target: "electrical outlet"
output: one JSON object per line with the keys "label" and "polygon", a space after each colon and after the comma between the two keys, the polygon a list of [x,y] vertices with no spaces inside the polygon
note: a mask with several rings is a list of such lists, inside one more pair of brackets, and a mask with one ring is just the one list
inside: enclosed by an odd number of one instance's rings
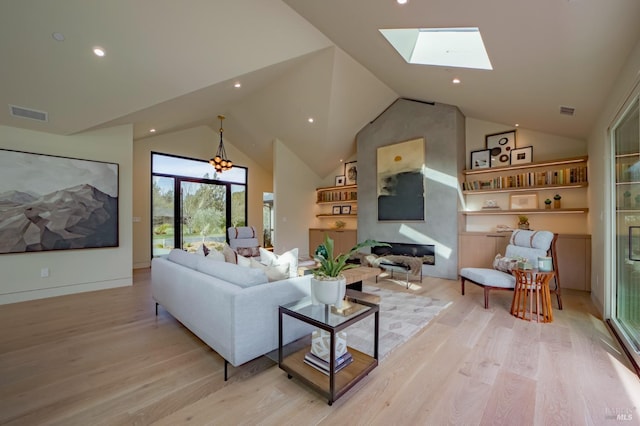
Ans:
{"label": "electrical outlet", "polygon": [[45,267],[46,268],[41,268],[41,276],[42,278],[49,277],[49,268]]}

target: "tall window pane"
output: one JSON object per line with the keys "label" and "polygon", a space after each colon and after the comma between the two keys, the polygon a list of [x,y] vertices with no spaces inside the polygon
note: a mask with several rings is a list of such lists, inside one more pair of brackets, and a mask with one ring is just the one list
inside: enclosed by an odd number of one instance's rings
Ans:
{"label": "tall window pane", "polygon": [[174,247],[174,230],[175,218],[174,189],[175,179],[168,177],[162,177],[154,176],[152,182],[152,256],[158,256],[166,254]]}

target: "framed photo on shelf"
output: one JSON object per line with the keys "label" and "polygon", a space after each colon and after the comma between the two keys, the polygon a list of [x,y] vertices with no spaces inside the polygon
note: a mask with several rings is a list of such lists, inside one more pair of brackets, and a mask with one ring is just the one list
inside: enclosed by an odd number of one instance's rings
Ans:
{"label": "framed photo on shelf", "polygon": [[348,185],[353,185],[357,184],[357,163],[358,162],[355,161],[351,162],[345,163],[345,168],[344,166],[346,181],[345,179],[345,184]]}
{"label": "framed photo on shelf", "polygon": [[510,210],[533,210],[538,209],[538,193],[527,193],[525,194],[510,194]]}
{"label": "framed photo on shelf", "polygon": [[510,153],[516,146],[516,130],[488,135],[485,136],[486,142],[486,149],[490,150],[490,156],[491,158],[490,167],[509,166],[511,157]]}
{"label": "framed photo on shelf", "polygon": [[332,214],[334,215],[338,215],[341,214],[341,206],[333,206],[332,210]]}
{"label": "framed photo on shelf", "polygon": [[345,177],[344,175],[340,175],[335,177],[335,186],[344,186],[345,184]]}
{"label": "framed photo on shelf", "polygon": [[471,151],[471,157],[470,161],[471,169],[480,169],[489,168],[491,164],[490,163],[490,150],[486,149],[485,150]]}
{"label": "framed photo on shelf", "polygon": [[352,214],[351,213],[351,206],[349,205],[344,205],[346,206],[341,206],[341,214],[346,215]]}
{"label": "framed photo on shelf", "polygon": [[532,162],[532,155],[533,147],[531,146],[511,150],[510,159],[511,165],[526,164]]}

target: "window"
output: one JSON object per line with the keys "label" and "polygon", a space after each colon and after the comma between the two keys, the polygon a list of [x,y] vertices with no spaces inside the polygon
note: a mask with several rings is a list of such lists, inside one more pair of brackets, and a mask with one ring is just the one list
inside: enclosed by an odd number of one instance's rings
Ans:
{"label": "window", "polygon": [[167,155],[152,152],[152,189],[151,193],[152,257],[166,254],[172,249],[177,247],[193,252],[202,244],[210,246],[226,241],[226,229],[231,226],[244,226],[247,221],[247,168],[236,166],[231,170],[217,174],[207,161]]}

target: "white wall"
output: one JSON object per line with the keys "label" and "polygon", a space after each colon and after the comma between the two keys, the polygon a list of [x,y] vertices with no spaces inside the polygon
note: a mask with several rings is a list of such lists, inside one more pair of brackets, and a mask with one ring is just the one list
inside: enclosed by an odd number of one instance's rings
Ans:
{"label": "white wall", "polygon": [[[132,126],[127,125],[69,136],[62,136],[4,126],[0,126],[0,148],[83,159],[119,163],[119,247],[81,250],[67,250],[0,255],[0,304],[10,303],[41,298],[129,285],[132,285]],[[40,278],[41,268],[47,267],[50,272],[49,277]]]}
{"label": "white wall", "polygon": [[274,170],[278,170],[274,175],[274,191],[275,231],[274,252],[281,253],[297,247],[299,251],[299,258],[306,258],[309,254],[309,239],[308,232],[310,225],[315,219],[314,209],[315,205],[315,190],[322,181],[312,170],[279,140],[274,140]]}
{"label": "white wall", "polygon": [[592,299],[605,318],[610,317],[610,302],[612,298],[611,291],[613,287],[611,274],[613,269],[611,244],[612,234],[611,225],[613,218],[611,212],[613,207],[610,199],[612,182],[611,173],[611,154],[608,130],[613,123],[632,94],[638,95],[638,85],[640,81],[640,40],[630,55],[618,78],[588,139],[588,145],[590,161],[590,184],[589,188],[590,198],[590,210],[592,237],[592,270],[591,274]]}
{"label": "white wall", "polygon": [[[151,152],[176,155],[186,157],[207,160],[212,157],[217,149],[219,140],[219,133],[208,126],[199,126],[193,128],[142,139],[135,141],[133,147],[134,162],[136,166],[134,171],[133,206],[133,217],[140,218],[139,222],[134,223],[133,234],[134,238],[133,257],[133,267],[138,268],[149,267],[151,258],[151,209],[150,204],[151,182]],[[224,142],[226,152],[235,165],[248,167],[248,225],[254,225],[258,231],[259,239],[262,245],[263,226],[262,219],[263,192],[272,192],[273,187],[272,174],[261,167],[242,152],[234,147],[225,137]]]}
{"label": "white wall", "polygon": [[[520,148],[528,146],[533,146],[533,162],[539,162],[587,155],[587,141],[564,137],[521,128],[516,130],[516,147]],[[547,229],[553,232],[560,232],[564,234],[589,234],[589,214],[546,215],[529,215],[529,222],[532,229]],[[517,128],[513,126],[466,117],[466,169],[470,168],[470,152],[485,149],[486,145],[485,139],[486,135],[512,130]],[[494,232],[497,224],[504,224],[515,227],[517,223],[517,215],[499,215],[497,216],[467,216],[464,230],[474,232]],[[558,192],[562,192],[563,207],[570,208],[574,207],[579,208],[586,207],[588,202],[587,188],[566,190],[545,190],[539,191],[539,203],[547,198],[551,198]],[[490,199],[494,200],[504,209],[509,205],[509,193],[491,193],[466,196],[466,210],[479,210],[485,200]],[[593,181],[590,176],[590,186]]]}

